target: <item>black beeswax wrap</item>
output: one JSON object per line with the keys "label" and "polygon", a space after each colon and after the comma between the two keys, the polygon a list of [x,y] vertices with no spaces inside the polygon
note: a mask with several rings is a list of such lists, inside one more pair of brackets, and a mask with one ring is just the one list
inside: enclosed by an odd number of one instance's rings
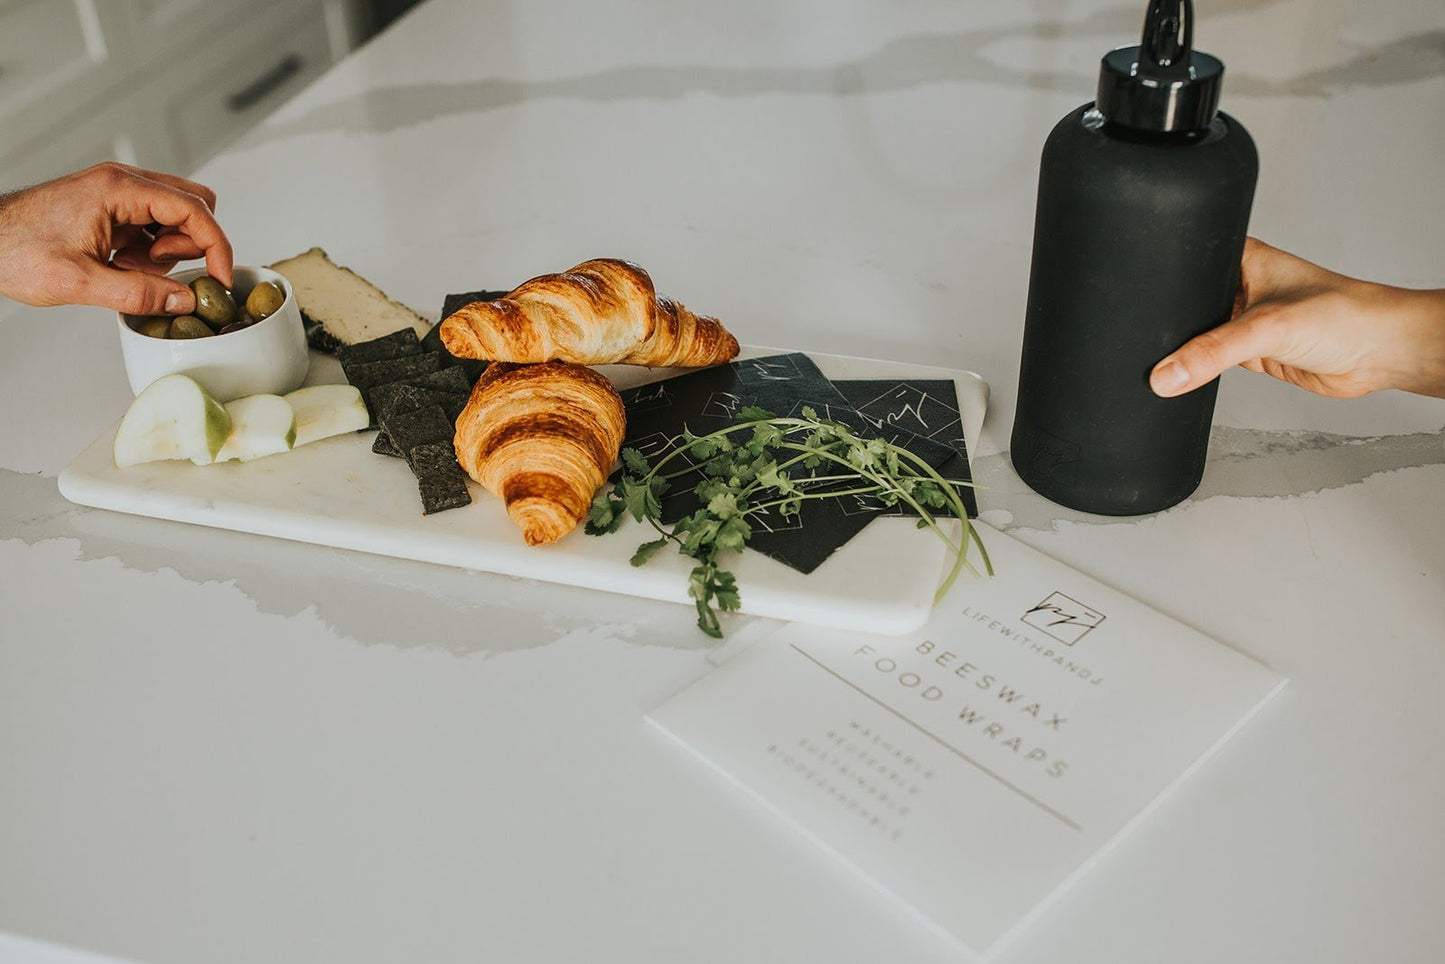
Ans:
{"label": "black beeswax wrap", "polygon": [[[953,448],[956,454],[936,469],[941,476],[949,481],[972,482],[956,386],[950,379],[869,379],[865,380],[835,380],[833,384],[861,414],[892,442],[891,431],[900,431],[925,437]],[[976,517],[979,509],[972,486],[957,489],[970,517]]]}
{"label": "black beeswax wrap", "polygon": [[[635,448],[650,460],[673,447],[686,428],[699,437],[731,424],[741,409],[757,405],[779,416],[802,416],[804,408],[812,408],[820,418],[841,422],[865,437],[883,437],[910,450],[936,469],[959,455],[951,446],[888,425],[882,430],[850,404],[848,397],[830,382],[804,353],[795,353],[736,361],[727,365],[704,369],[622,392],[628,423],[624,446]],[[834,499],[805,500],[799,514],[785,519],[774,512],[750,516],[753,532],[748,546],[804,573],[813,571],[887,507],[873,499],[844,496]],[[683,477],[663,502],[663,520],[671,523],[696,509],[693,478]]]}

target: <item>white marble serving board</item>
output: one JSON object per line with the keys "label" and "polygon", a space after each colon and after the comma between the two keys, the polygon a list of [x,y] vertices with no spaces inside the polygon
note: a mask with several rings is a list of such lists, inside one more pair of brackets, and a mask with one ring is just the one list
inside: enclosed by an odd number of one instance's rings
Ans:
{"label": "white marble serving board", "polygon": [[[59,490],[69,501],[97,508],[689,604],[686,592],[691,561],[671,552],[658,553],[645,567],[631,567],[629,560],[638,544],[653,537],[651,530],[628,521],[617,534],[590,538],[579,529],[552,546],[528,548],[497,498],[470,482],[474,505],[423,516],[415,478],[404,461],[372,453],[373,432],[330,438],[267,458],[199,467],[183,461],[157,462],[117,470],[112,461],[114,427],[81,453],[59,476]],[[802,574],[756,552],[746,551],[733,562],[745,613],[890,635],[912,631],[925,621],[944,567],[944,546],[932,533],[917,529],[913,519],[878,518],[810,574]],[[986,382],[972,372],[808,353],[829,379],[901,378],[952,379],[957,386],[966,443],[975,452],[988,395]],[[667,377],[676,372],[609,366],[601,369],[622,388]],[[309,383],[342,381],[340,370],[330,356],[314,356]],[[749,347],[744,356],[772,355],[774,349]]]}

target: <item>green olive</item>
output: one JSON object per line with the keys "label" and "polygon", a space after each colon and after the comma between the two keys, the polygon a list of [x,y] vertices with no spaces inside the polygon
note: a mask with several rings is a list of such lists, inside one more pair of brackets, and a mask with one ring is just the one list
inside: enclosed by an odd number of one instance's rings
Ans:
{"label": "green olive", "polygon": [[230,293],[221,283],[207,274],[193,280],[189,285],[195,294],[196,304],[194,314],[214,328],[223,327],[235,320],[237,309],[235,302]]}
{"label": "green olive", "polygon": [[150,337],[164,339],[169,337],[169,331],[173,318],[166,316],[144,318],[135,326],[135,330],[140,334]]}
{"label": "green olive", "polygon": [[263,320],[279,309],[284,301],[284,296],[279,287],[270,282],[261,282],[252,290],[245,303],[245,310],[256,321]]}
{"label": "green olive", "polygon": [[199,318],[192,315],[184,315],[176,317],[170,324],[169,335],[170,339],[191,339],[211,336],[215,334],[209,325]]}

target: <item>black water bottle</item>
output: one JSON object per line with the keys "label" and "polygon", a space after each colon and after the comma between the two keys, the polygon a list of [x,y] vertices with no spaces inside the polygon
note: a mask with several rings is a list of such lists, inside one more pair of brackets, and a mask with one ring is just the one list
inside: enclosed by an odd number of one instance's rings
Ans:
{"label": "black water bottle", "polygon": [[1039,494],[1071,508],[1113,516],[1156,512],[1187,498],[1202,478],[1218,381],[1171,400],[1155,396],[1147,383],[1153,365],[1192,337],[1229,320],[1259,164],[1254,144],[1240,123],[1217,110],[1224,64],[1192,48],[1191,0],[1151,0],[1140,46],[1115,49],[1103,57],[1096,101],[1071,112],[1053,129],[1043,149],[1012,458],[1019,475]]}

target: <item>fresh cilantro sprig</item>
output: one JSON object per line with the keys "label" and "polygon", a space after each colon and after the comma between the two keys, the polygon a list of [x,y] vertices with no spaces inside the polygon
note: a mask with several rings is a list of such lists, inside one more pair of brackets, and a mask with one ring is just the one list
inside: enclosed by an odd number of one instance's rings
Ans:
{"label": "fresh cilantro sprig", "polygon": [[[741,601],[733,573],[719,566],[719,556],[742,550],[753,532],[749,518],[773,510],[785,518],[797,515],[806,500],[851,496],[872,497],[888,507],[903,504],[919,515],[918,527],[931,529],[945,544],[954,559],[934,598],[940,599],[964,569],[981,574],[967,557],[970,542],[977,546],[984,572],[993,573],[986,549],[970,522],[956,487],[971,483],[945,480],[927,462],[902,447],[880,439],[862,437],[844,424],[819,418],[813,408],[803,408],[801,417],[780,417],[754,405],[741,410],[733,424],[700,437],[686,431],[651,462],[635,449],[623,449],[623,471],[613,486],[595,495],[585,529],[591,536],[616,532],[626,518],[649,523],[660,536],[639,546],[630,563],[640,567],[670,543],[696,563],[689,576],[689,595],[696,605],[699,629],[714,638],[722,635],[719,612],[738,610]],[[699,508],[668,527],[661,521],[663,498],[674,485],[692,477]],[[957,541],[941,526],[934,514],[946,510],[960,520],[964,530]]]}

